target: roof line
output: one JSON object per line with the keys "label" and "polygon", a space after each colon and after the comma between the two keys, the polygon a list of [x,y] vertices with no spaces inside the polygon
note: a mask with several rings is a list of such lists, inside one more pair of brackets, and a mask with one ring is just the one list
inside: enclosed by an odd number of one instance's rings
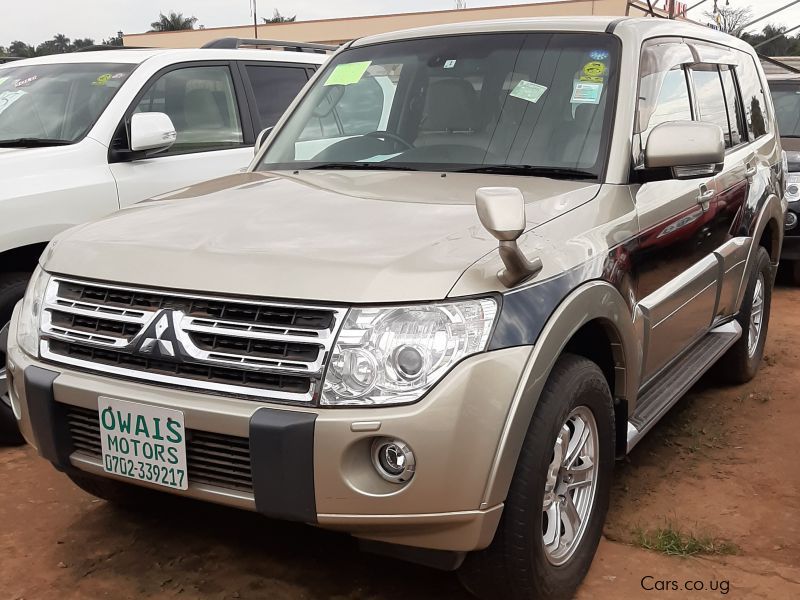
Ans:
{"label": "roof line", "polygon": [[[427,11],[405,12],[381,14],[349,16],[301,21],[297,21],[277,23],[259,23],[258,28],[276,26],[309,24],[348,20],[358,20],[379,18],[449,13],[461,13],[509,8],[534,7],[553,5],[565,5],[573,3],[594,3],[599,0],[548,0],[541,2],[532,2],[521,4],[513,4],[492,6],[472,7],[461,9],[451,9]],[[186,32],[212,31],[226,29],[253,29],[253,24],[237,25],[209,27],[202,29],[182,30]],[[123,37],[130,37],[182,33],[182,31],[153,31],[129,34],[123,34]]]}

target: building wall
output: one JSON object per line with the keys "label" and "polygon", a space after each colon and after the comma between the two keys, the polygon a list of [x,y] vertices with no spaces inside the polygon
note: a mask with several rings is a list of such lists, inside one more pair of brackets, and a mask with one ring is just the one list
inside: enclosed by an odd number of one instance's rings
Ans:
{"label": "building wall", "polygon": [[[621,16],[626,15],[628,0],[568,0],[564,1],[442,11],[370,16],[270,24],[259,24],[258,29],[258,38],[265,39],[328,43],[338,43],[369,35],[410,28],[458,22],[542,16]],[[186,48],[199,47],[209,41],[225,37],[254,38],[254,29],[252,25],[172,32],[151,32],[124,36],[124,46]],[[643,16],[634,7],[630,15]]]}

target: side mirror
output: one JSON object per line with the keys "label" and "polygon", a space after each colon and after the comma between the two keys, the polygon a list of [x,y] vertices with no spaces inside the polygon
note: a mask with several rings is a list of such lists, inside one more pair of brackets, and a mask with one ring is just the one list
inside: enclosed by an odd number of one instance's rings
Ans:
{"label": "side mirror", "polygon": [[476,190],[476,207],[480,221],[487,231],[499,240],[500,257],[506,267],[497,274],[500,281],[507,287],[512,287],[539,272],[542,268],[541,260],[537,257],[531,261],[527,259],[518,246],[517,240],[523,232],[526,226],[525,207],[523,194],[518,188],[508,187],[484,187]]}
{"label": "side mirror", "polygon": [[254,153],[256,156],[262,147],[265,141],[274,128],[275,127],[269,127],[262,130],[258,135],[255,141],[254,149]]}
{"label": "side mirror", "polygon": [[721,171],[725,157],[725,147],[722,129],[716,124],[697,122],[676,121],[662,123],[654,128],[648,137],[644,160],[646,168],[670,168],[674,178],[686,179],[711,176]]}
{"label": "side mirror", "polygon": [[132,151],[162,151],[170,147],[176,140],[177,134],[174,126],[169,116],[160,112],[134,113],[131,118],[130,131],[130,142]]}

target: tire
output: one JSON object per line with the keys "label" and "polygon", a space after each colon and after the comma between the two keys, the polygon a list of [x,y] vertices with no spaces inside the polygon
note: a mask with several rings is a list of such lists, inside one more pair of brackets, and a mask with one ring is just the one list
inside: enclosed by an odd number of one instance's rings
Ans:
{"label": "tire", "polygon": [[[720,360],[715,372],[722,382],[732,384],[741,384],[750,381],[756,374],[762,360],[768,331],[774,277],[774,273],[767,250],[759,246],[755,258],[755,267],[748,282],[741,308],[736,318],[742,328],[742,335]],[[751,347],[751,320],[758,307],[753,307],[756,288],[761,285],[761,301],[760,326],[755,344]]]}
{"label": "tire", "polygon": [[161,501],[170,499],[168,495],[135,485],[125,483],[111,479],[95,476],[71,470],[66,472],[69,479],[81,489],[91,495],[104,500],[122,509],[141,512],[157,504]]}
{"label": "tire", "polygon": [[[0,348],[0,446],[16,446],[24,444],[25,442],[18,428],[17,423],[10,406],[10,401],[7,395],[7,380],[5,376],[5,348]],[[0,274],[0,330],[10,321],[14,307],[23,296],[31,273],[15,272]]]}
{"label": "tire", "polygon": [[[557,361],[545,385],[527,432],[495,537],[487,549],[468,555],[459,572],[459,578],[471,593],[485,600],[572,599],[590,566],[599,542],[608,507],[615,456],[615,426],[613,402],[606,379],[597,364],[576,355],[564,354]],[[578,488],[575,493],[565,492],[579,507],[583,501],[577,492],[588,493],[590,499],[578,534],[568,553],[558,556],[558,550],[546,551],[544,536],[554,531],[543,508],[546,483],[556,480],[558,484],[550,498],[561,497],[566,474],[562,469],[555,478],[547,475],[554,465],[559,440],[564,443],[564,432],[569,416],[594,419],[594,490],[591,483]],[[576,431],[575,420],[572,428],[566,428],[570,436]],[[570,537],[564,528],[562,540]]]}

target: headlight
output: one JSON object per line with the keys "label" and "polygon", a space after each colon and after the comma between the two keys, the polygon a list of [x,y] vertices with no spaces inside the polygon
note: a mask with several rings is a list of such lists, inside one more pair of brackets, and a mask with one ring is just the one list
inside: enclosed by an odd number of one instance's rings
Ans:
{"label": "headlight", "polygon": [[20,311],[17,332],[17,341],[21,349],[33,357],[39,357],[40,323],[45,293],[50,279],[49,275],[38,266],[32,276],[25,293]]}
{"label": "headlight", "polygon": [[416,401],[441,378],[452,366],[465,357],[485,350],[497,311],[497,302],[491,298],[446,303],[393,307],[351,309],[339,334],[328,368],[323,388],[322,405],[389,405]]}
{"label": "headlight", "polygon": [[792,202],[800,200],[800,173],[796,172],[788,174],[786,189],[785,193],[787,201]]}

